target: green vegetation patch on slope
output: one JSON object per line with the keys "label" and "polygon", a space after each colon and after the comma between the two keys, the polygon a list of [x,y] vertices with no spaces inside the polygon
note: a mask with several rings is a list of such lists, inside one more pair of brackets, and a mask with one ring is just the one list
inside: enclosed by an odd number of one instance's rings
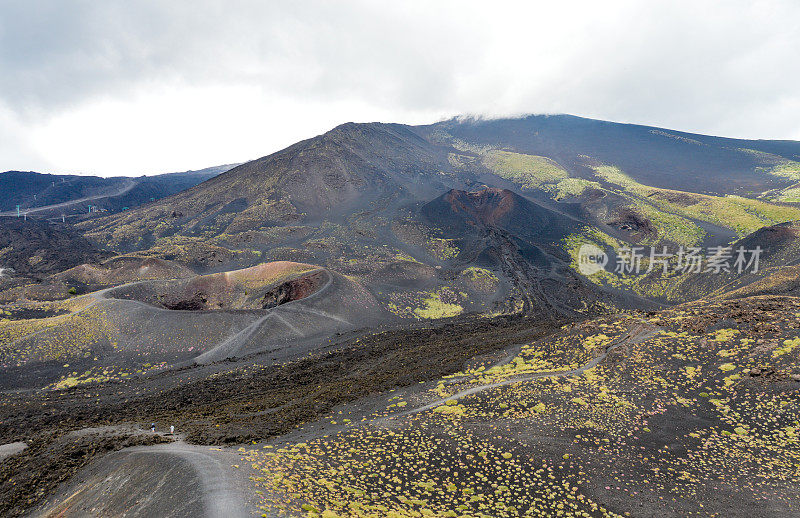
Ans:
{"label": "green vegetation patch on slope", "polygon": [[[599,286],[634,292],[642,296],[654,299],[676,301],[685,300],[685,295],[679,290],[681,275],[673,271],[668,275],[664,275],[657,268],[652,274],[646,274],[649,267],[649,257],[642,257],[640,264],[640,275],[614,271],[616,266],[611,262],[603,269],[585,277],[593,283]],[[613,257],[611,253],[629,245],[614,238],[593,227],[585,227],[578,233],[574,233],[567,236],[561,241],[561,245],[571,258],[570,267],[580,273],[578,260],[580,248],[585,244],[591,244],[608,254],[609,258]]]}
{"label": "green vegetation patch on slope", "polygon": [[456,316],[463,311],[463,307],[459,304],[444,302],[440,293],[436,292],[431,294],[424,299],[422,307],[415,309],[414,313],[418,318],[425,319],[436,319]]}
{"label": "green vegetation patch on slope", "polygon": [[796,181],[800,181],[800,162],[791,160],[778,155],[752,149],[744,148],[740,148],[739,151],[755,157],[763,164],[755,169],[771,175]]}
{"label": "green vegetation patch on slope", "polygon": [[[580,233],[574,233],[567,236],[561,242],[562,247],[571,258],[570,267],[579,272],[579,253],[582,246],[588,244],[596,246],[607,254],[626,245],[596,228],[587,226],[582,229]],[[587,277],[590,281],[599,286],[621,289],[629,289],[634,287],[636,281],[633,277],[613,272],[613,264]]]}
{"label": "green vegetation patch on slope", "polygon": [[560,201],[566,198],[579,196],[589,189],[600,189],[600,183],[580,178],[567,178],[560,181],[553,186],[548,185],[543,187],[546,191],[547,190],[556,201]]}
{"label": "green vegetation patch on slope", "polygon": [[499,283],[499,279],[492,271],[482,268],[473,266],[465,269],[461,272],[461,276],[464,277],[470,287],[478,291],[486,293],[493,293],[497,288]]}
{"label": "green vegetation patch on slope", "polygon": [[414,292],[397,292],[389,295],[389,301],[386,306],[388,311],[403,318],[412,318],[422,320],[432,320],[457,316],[463,312],[467,294],[458,291],[448,286],[443,286],[434,290]]}
{"label": "green vegetation patch on slope", "polygon": [[795,184],[790,187],[779,191],[778,195],[774,199],[778,201],[794,203],[800,202],[800,184]]}
{"label": "green vegetation patch on slope", "polygon": [[555,183],[568,177],[567,171],[547,157],[495,150],[486,153],[483,157],[483,163],[500,177],[513,181],[526,189],[536,189],[547,183]]}
{"label": "green vegetation patch on slope", "polygon": [[574,233],[567,236],[561,242],[563,248],[569,255],[571,259],[570,266],[577,271],[578,267],[579,251],[581,247],[586,244],[590,244],[596,246],[607,253],[618,247],[623,246],[621,242],[596,228],[587,226],[582,228],[580,233]]}
{"label": "green vegetation patch on slope", "polygon": [[427,248],[433,257],[440,261],[446,261],[454,258],[458,256],[460,252],[460,250],[456,244],[456,240],[439,238],[434,237],[429,239],[427,243]]}
{"label": "green vegetation patch on slope", "polygon": [[[648,217],[655,214],[652,208],[664,214],[655,221],[661,232],[665,224],[679,224],[675,217],[701,220],[734,230],[740,236],[744,236],[762,227],[792,220],[800,219],[800,208],[773,204],[768,202],[731,195],[721,197],[652,187],[637,182],[618,168],[611,166],[601,166],[593,168],[597,175],[607,182],[618,185],[635,198],[637,207],[650,206]],[[697,231],[686,225],[695,225],[687,220],[684,228],[677,233],[684,236],[697,235]]]}
{"label": "green vegetation patch on slope", "polygon": [[[649,321],[619,316],[565,326],[563,332],[524,349],[509,365],[476,368],[444,378],[423,397],[414,393],[391,397],[387,411],[379,410],[371,418],[391,426],[347,422],[342,431],[301,442],[239,451],[258,473],[254,485],[264,492],[263,511],[303,509],[310,516],[619,516],[657,510],[666,516],[712,515],[749,516],[740,502],[756,502],[778,515],[793,515],[799,503],[795,488],[800,481],[800,461],[797,381],[790,381],[800,348],[797,335],[798,299],[778,298],[723,304],[684,306],[653,316]],[[622,341],[606,360],[576,374],[569,370]],[[733,329],[723,327],[743,311],[746,317]],[[777,325],[769,332],[757,323],[764,316]],[[403,413],[426,402],[418,412]],[[404,409],[391,415],[393,406]]]}

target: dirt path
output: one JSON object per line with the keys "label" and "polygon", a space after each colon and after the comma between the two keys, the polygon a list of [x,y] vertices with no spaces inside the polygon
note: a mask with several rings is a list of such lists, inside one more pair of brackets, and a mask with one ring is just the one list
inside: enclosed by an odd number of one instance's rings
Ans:
{"label": "dirt path", "polygon": [[[544,372],[520,376],[494,383],[475,386],[452,395],[405,411],[399,411],[383,417],[374,417],[375,413],[386,409],[388,393],[377,394],[351,402],[338,408],[359,426],[380,424],[400,418],[430,410],[444,404],[450,400],[457,400],[495,388],[540,378],[578,376],[602,362],[612,351],[623,346],[640,343],[656,335],[659,328],[645,321],[637,321],[623,335],[616,339],[599,355],[578,368],[560,371]],[[343,422],[332,426],[329,420],[323,419],[315,422],[310,422],[284,435],[265,442],[264,444],[287,444],[310,441],[335,434],[348,428]],[[523,346],[532,342],[526,341],[507,347],[504,358],[492,364],[492,367],[508,364],[518,355]],[[391,393],[395,395],[402,395],[406,397],[428,391],[423,385],[416,385],[407,389]],[[452,381],[464,379],[467,375],[447,380]]]}
{"label": "dirt path", "polygon": [[203,489],[203,499],[205,504],[206,516],[210,518],[235,518],[249,516],[242,505],[243,499],[232,478],[223,466],[223,457],[227,457],[232,454],[222,452],[218,455],[212,454],[208,447],[194,446],[181,442],[176,442],[161,446],[142,447],[134,450],[140,453],[147,453],[157,455],[170,455],[188,461],[194,469],[196,476],[199,480]]}
{"label": "dirt path", "polygon": [[[89,201],[119,196],[128,192],[138,184],[132,180],[128,180],[125,184],[113,192],[95,195],[71,200],[55,204],[30,208],[20,209],[20,214],[29,214],[63,208]],[[0,216],[17,216],[17,210],[0,212]]]}
{"label": "dirt path", "polygon": [[582,366],[578,368],[569,370],[546,372],[542,372],[524,376],[518,376],[499,382],[481,385],[461,391],[453,395],[407,411],[390,416],[383,419],[392,419],[414,414],[432,409],[445,404],[449,401],[456,401],[465,397],[488,390],[521,382],[538,379],[577,376],[594,367],[604,360],[611,351],[622,346],[636,344],[655,336],[658,332],[656,327],[648,323],[641,321],[630,328],[627,333],[610,344],[604,352]]}
{"label": "dirt path", "polygon": [[74,477],[75,482],[61,488],[61,492],[33,514],[42,517],[76,517],[95,512],[101,515],[155,515],[168,517],[189,515],[210,518],[236,518],[253,516],[256,510],[246,492],[249,470],[238,470],[239,454],[233,450],[190,445],[182,442],[173,442],[167,444],[126,448],[95,460]]}
{"label": "dirt path", "polygon": [[196,357],[193,362],[197,364],[206,364],[225,359],[234,355],[243,348],[264,323],[271,318],[277,318],[300,337],[304,336],[302,332],[297,329],[284,319],[275,310],[279,308],[283,311],[294,309],[313,313],[318,315],[347,323],[334,315],[323,314],[311,308],[304,308],[303,304],[321,296],[330,288],[334,281],[333,276],[326,270],[320,268],[311,272],[321,271],[327,275],[327,282],[311,295],[302,299],[291,301],[271,309],[265,314],[237,333]]}
{"label": "dirt path", "polygon": [[[195,358],[191,363],[198,364],[206,364],[225,359],[238,352],[261,327],[265,322],[272,318],[278,319],[288,328],[296,333],[298,337],[303,338],[304,334],[274,310],[278,308],[282,311],[290,310],[310,313],[346,324],[351,324],[335,315],[329,314],[303,305],[324,294],[334,282],[333,276],[324,269],[317,269],[327,275],[327,282],[315,292],[305,298],[289,302],[268,310],[264,314],[242,329]],[[91,299],[89,303],[76,311],[45,319],[47,327],[17,339],[11,347],[24,340],[28,340],[51,329],[52,325],[62,320],[74,317],[90,309],[105,300],[114,300],[114,297],[108,295],[110,291],[131,287],[153,281],[146,280],[132,282],[99,290],[82,296]],[[129,303],[133,303],[162,311],[174,312],[174,310],[159,308],[143,302],[129,299],[119,299]]]}
{"label": "dirt path", "polygon": [[27,444],[24,442],[14,442],[0,445],[0,462],[5,458],[20,452],[27,448]]}
{"label": "dirt path", "polygon": [[107,288],[83,295],[79,298],[90,298],[90,302],[76,311],[41,319],[47,325],[44,328],[20,337],[7,347],[14,348],[21,342],[33,338],[50,330],[54,324],[62,320],[74,317],[94,307],[100,302],[110,298],[106,295],[110,290],[118,288],[132,286],[146,281],[135,281],[124,285]]}

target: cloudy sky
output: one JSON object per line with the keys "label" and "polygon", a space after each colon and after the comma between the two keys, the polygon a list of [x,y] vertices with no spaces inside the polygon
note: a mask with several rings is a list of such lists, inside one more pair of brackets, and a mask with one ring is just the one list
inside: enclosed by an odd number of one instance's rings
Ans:
{"label": "cloudy sky", "polygon": [[0,0],[0,171],[14,169],[103,175],[138,175],[191,169],[257,158],[347,121],[431,122],[459,114],[499,116],[529,113],[564,113],[734,137],[800,139],[800,1],[605,0],[546,2],[399,1],[115,0]]}

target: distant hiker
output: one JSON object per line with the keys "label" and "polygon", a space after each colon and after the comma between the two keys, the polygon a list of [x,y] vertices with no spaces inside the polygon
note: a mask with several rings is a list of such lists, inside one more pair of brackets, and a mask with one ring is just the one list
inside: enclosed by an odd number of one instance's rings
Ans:
{"label": "distant hiker", "polygon": [[155,423],[151,423],[150,427],[150,431],[153,432],[155,432],[156,427]]}
{"label": "distant hiker", "polygon": [[174,425],[170,425],[170,435],[174,435]]}

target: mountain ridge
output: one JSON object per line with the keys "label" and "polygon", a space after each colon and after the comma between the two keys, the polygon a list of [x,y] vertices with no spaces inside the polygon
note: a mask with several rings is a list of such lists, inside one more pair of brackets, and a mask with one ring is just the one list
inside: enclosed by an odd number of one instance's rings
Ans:
{"label": "mountain ridge", "polygon": [[[743,141],[562,115],[532,116],[517,119],[451,120],[420,126],[376,122],[340,124],[329,131],[241,165],[182,192],[131,211],[81,222],[78,227],[100,246],[121,252],[175,260],[207,272],[252,266],[264,260],[308,262],[360,277],[395,270],[397,257],[407,257],[427,267],[443,269],[434,276],[440,289],[452,289],[450,278],[486,259],[478,250],[480,225],[464,225],[463,215],[457,216],[458,229],[447,227],[451,211],[425,216],[432,203],[446,193],[463,201],[476,194],[505,200],[514,216],[501,225],[490,225],[496,242],[492,254],[523,259],[513,267],[494,259],[502,288],[488,302],[508,288],[524,301],[529,281],[513,270],[557,259],[563,267],[575,269],[578,241],[620,245],[683,246],[724,244],[764,226],[800,219],[800,206],[792,204],[793,185],[800,184],[800,163],[763,150],[800,153],[800,144]],[[477,307],[448,291],[438,294],[455,307]],[[418,268],[421,277],[411,283],[420,291],[431,276]],[[632,287],[647,296],[643,283]]]}
{"label": "mountain ridge", "polygon": [[63,214],[70,215],[87,212],[87,205],[92,203],[102,210],[114,212],[129,208],[174,194],[214,176],[230,169],[234,165],[221,165],[203,169],[136,177],[119,176],[106,178],[97,176],[42,173],[31,171],[10,171],[0,172],[0,187],[7,195],[0,203],[0,211],[7,215],[16,215],[16,209],[19,205],[21,213],[36,213],[59,217]]}

